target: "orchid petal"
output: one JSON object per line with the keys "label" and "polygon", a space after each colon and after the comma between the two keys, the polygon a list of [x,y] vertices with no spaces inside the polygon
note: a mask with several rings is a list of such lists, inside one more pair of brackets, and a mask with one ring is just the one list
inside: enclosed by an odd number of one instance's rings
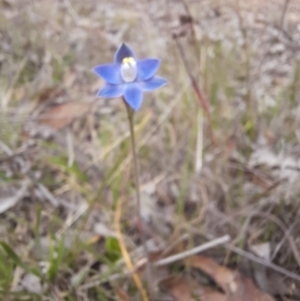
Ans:
{"label": "orchid petal", "polygon": [[149,58],[147,59],[139,60],[137,63],[138,72],[139,80],[144,81],[149,79],[154,76],[158,69],[161,61],[162,60]]}
{"label": "orchid petal", "polygon": [[99,65],[94,68],[94,72],[100,77],[110,84],[121,84],[122,82],[122,80],[120,72],[120,66],[117,64],[107,64],[103,65]]}
{"label": "orchid petal", "polygon": [[141,89],[140,88],[138,83],[129,83],[124,85],[124,96],[125,100],[131,108],[132,108],[136,111],[139,109],[142,103],[143,98],[143,94]]}
{"label": "orchid petal", "polygon": [[163,86],[167,84],[168,82],[167,80],[163,78],[158,76],[155,76],[146,81],[140,82],[139,81],[139,86],[141,90],[146,92],[147,91],[152,91]]}
{"label": "orchid petal", "polygon": [[128,46],[124,43],[119,47],[119,48],[115,54],[114,58],[114,62],[118,64],[122,63],[123,59],[131,57],[135,59],[136,57],[134,51]]}
{"label": "orchid petal", "polygon": [[98,97],[111,98],[119,97],[123,95],[124,91],[124,86],[122,85],[113,85],[106,83],[105,86],[100,89],[97,95]]}

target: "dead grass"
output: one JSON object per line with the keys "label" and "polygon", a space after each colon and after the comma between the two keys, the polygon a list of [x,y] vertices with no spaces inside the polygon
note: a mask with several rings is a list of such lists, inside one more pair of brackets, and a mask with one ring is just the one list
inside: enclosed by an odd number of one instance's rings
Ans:
{"label": "dead grass", "polygon": [[[151,1],[147,2],[78,0],[48,1],[4,0],[0,2],[0,218],[0,293],[4,300],[140,300],[139,294],[124,264],[114,225],[115,212],[119,199],[124,199],[120,225],[127,250],[136,265],[143,256],[135,214],[134,183],[131,174],[130,144],[126,113],[120,101],[96,99],[97,90],[102,84],[91,71],[94,65],[110,61],[116,48],[124,41],[130,44],[141,57],[153,56],[163,59],[159,74],[169,79],[170,84],[156,93],[147,95],[142,108],[136,117],[136,131],[140,161],[143,209],[149,245],[154,260],[192,248],[210,239],[228,234],[232,237],[232,244],[209,251],[210,256],[252,277],[262,289],[280,300],[297,300],[300,296],[299,274],[300,270],[299,195],[300,150],[299,143],[299,60],[300,54],[299,33],[300,7],[297,1],[258,1]],[[154,271],[158,300],[170,300],[170,294],[159,286],[166,277],[177,273],[187,274],[203,284],[202,276],[192,271],[181,262]],[[211,124],[203,112],[188,73],[195,79],[196,84],[209,104]],[[186,69],[172,35],[176,34],[186,60]],[[209,133],[210,124],[215,137],[214,144]],[[139,277],[145,280],[142,270]]]}

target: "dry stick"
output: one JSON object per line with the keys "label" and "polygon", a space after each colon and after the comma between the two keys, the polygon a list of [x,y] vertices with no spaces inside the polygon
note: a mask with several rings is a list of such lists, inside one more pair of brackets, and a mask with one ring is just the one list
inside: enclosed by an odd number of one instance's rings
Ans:
{"label": "dry stick", "polygon": [[[228,243],[230,239],[230,235],[225,235],[221,237],[210,241],[187,251],[182,252],[165,258],[159,260],[153,263],[153,266],[157,267],[161,267],[175,262],[186,258],[215,247],[221,244],[223,244]],[[134,271],[140,268],[145,264],[147,260],[143,259],[138,262],[135,266],[135,267]],[[186,238],[185,236],[184,239]]]}
{"label": "dry stick", "polygon": [[[231,251],[244,257],[254,262],[260,263],[261,264],[280,273],[300,282],[300,275],[298,275],[283,268],[275,264],[264,259],[260,258],[255,255],[251,254],[251,253],[237,247],[229,243],[225,243],[224,247]],[[211,239],[214,237],[211,235],[202,233],[204,237],[209,238],[207,239]]]}
{"label": "dry stick", "polygon": [[[123,277],[132,275],[137,286],[141,293],[144,289],[141,285],[142,284],[138,276],[135,272],[139,269],[145,264],[145,260],[142,260],[133,267],[132,263],[124,242],[119,226],[120,225],[119,221],[121,213],[120,207],[122,203],[118,203],[115,218],[115,224],[116,230],[119,240],[121,251],[123,255],[124,260],[129,270],[123,274],[118,273],[112,275],[107,278],[100,280],[98,279],[89,283],[84,284],[79,288],[82,290],[86,290],[99,285],[104,282],[110,281],[114,281]],[[174,263],[174,262],[207,250],[217,246],[224,243],[227,243],[230,239],[229,234],[221,237],[204,244],[196,247],[188,251],[164,258],[153,263],[154,266],[159,267]]]}
{"label": "dry stick", "polygon": [[184,259],[184,258],[192,256],[209,249],[228,242],[230,239],[230,235],[226,235],[219,238],[213,240],[187,251],[174,255],[164,258],[153,263],[153,266],[158,267],[173,263],[173,262]]}
{"label": "dry stick", "polygon": [[178,40],[178,36],[174,35],[174,38],[185,68],[188,75],[190,79],[195,93],[199,102],[199,103],[205,112],[208,120],[209,126],[209,130],[212,143],[215,144],[216,142],[213,130],[212,124],[212,120],[209,108],[209,105],[207,101],[204,97],[194,77],[190,71],[184,51],[182,46]]}
{"label": "dry stick", "polygon": [[141,228],[140,233],[140,239],[141,239],[147,261],[146,269],[147,279],[148,281],[149,293],[152,301],[154,295],[153,292],[152,285],[152,281],[151,268],[149,258],[149,254],[146,243],[146,239],[143,225],[143,221],[142,217],[141,208],[140,186],[139,179],[139,172],[137,158],[136,146],[135,141],[134,124],[134,112],[132,108],[127,104],[125,100],[124,101],[127,110],[129,123],[130,127],[130,133],[132,153],[133,160],[134,166],[134,171],[135,185],[137,201],[137,208],[138,224],[139,222]]}
{"label": "dry stick", "polygon": [[228,244],[226,244],[225,247],[230,250],[237,254],[238,254],[248,259],[261,264],[278,272],[291,278],[300,282],[300,275],[298,275],[283,268],[277,265],[260,258],[246,251],[232,245]]}

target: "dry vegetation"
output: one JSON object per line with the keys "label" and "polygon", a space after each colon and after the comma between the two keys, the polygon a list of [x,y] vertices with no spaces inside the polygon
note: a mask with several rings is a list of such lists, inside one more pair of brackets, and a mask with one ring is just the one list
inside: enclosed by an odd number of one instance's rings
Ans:
{"label": "dry vegetation", "polygon": [[[230,243],[211,249],[203,254],[215,260],[197,256],[152,269],[156,300],[202,301],[257,300],[300,300],[300,42],[300,4],[298,0],[269,0],[265,1],[229,0],[167,0],[163,1],[103,0],[0,0],[0,285],[0,300],[141,300],[141,296],[128,272],[119,246],[121,230],[126,247],[135,265],[143,256],[136,214],[128,126],[122,101],[97,99],[95,95],[102,83],[91,71],[95,65],[112,61],[113,52],[124,41],[136,50],[139,57],[157,57],[163,59],[159,74],[169,79],[170,84],[155,93],[146,95],[142,108],[136,116],[136,128],[141,174],[144,226],[153,262],[172,254],[180,253],[227,234],[231,237]],[[225,273],[216,262],[231,267]],[[116,220],[116,213],[121,213],[121,221]],[[139,275],[146,282],[142,268]],[[239,288],[234,295],[233,286]],[[203,105],[207,101],[209,110]]]}

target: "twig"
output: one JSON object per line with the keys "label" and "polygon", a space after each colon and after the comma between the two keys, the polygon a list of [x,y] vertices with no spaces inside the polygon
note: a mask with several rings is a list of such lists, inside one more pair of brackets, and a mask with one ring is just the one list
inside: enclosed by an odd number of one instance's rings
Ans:
{"label": "twig", "polygon": [[[110,276],[102,280],[97,279],[89,283],[83,284],[80,288],[84,290],[97,286],[104,282],[110,281],[114,281],[123,277],[128,277],[126,276],[134,275],[136,271],[146,264],[147,259],[142,259],[133,267],[131,260],[125,246],[122,236],[121,232],[117,231],[119,226],[116,223],[116,232],[121,235],[122,241],[119,241],[120,247],[123,255],[122,247],[125,247],[126,256],[122,255],[127,266],[130,264],[129,271],[122,273],[117,273]],[[213,240],[209,242],[188,251],[178,254],[156,261],[152,266],[159,267],[170,264],[174,262],[196,254],[217,246],[218,245],[228,242],[230,238],[228,234],[224,236]],[[115,221],[118,213],[120,214],[118,207],[117,209],[116,216]],[[119,202],[118,205],[119,207]],[[129,257],[129,262],[128,260]]]}
{"label": "twig", "polygon": [[209,249],[228,242],[230,239],[230,235],[226,235],[219,238],[213,240],[202,245],[196,247],[190,250],[159,260],[157,262],[153,263],[153,266],[157,267],[167,265],[172,263],[176,261],[184,259],[184,258],[192,256]]}
{"label": "twig", "polygon": [[225,247],[230,250],[248,259],[263,265],[272,269],[295,280],[300,281],[300,275],[298,275],[283,268],[277,265],[260,258],[246,251],[232,245],[228,244],[226,244]]}

